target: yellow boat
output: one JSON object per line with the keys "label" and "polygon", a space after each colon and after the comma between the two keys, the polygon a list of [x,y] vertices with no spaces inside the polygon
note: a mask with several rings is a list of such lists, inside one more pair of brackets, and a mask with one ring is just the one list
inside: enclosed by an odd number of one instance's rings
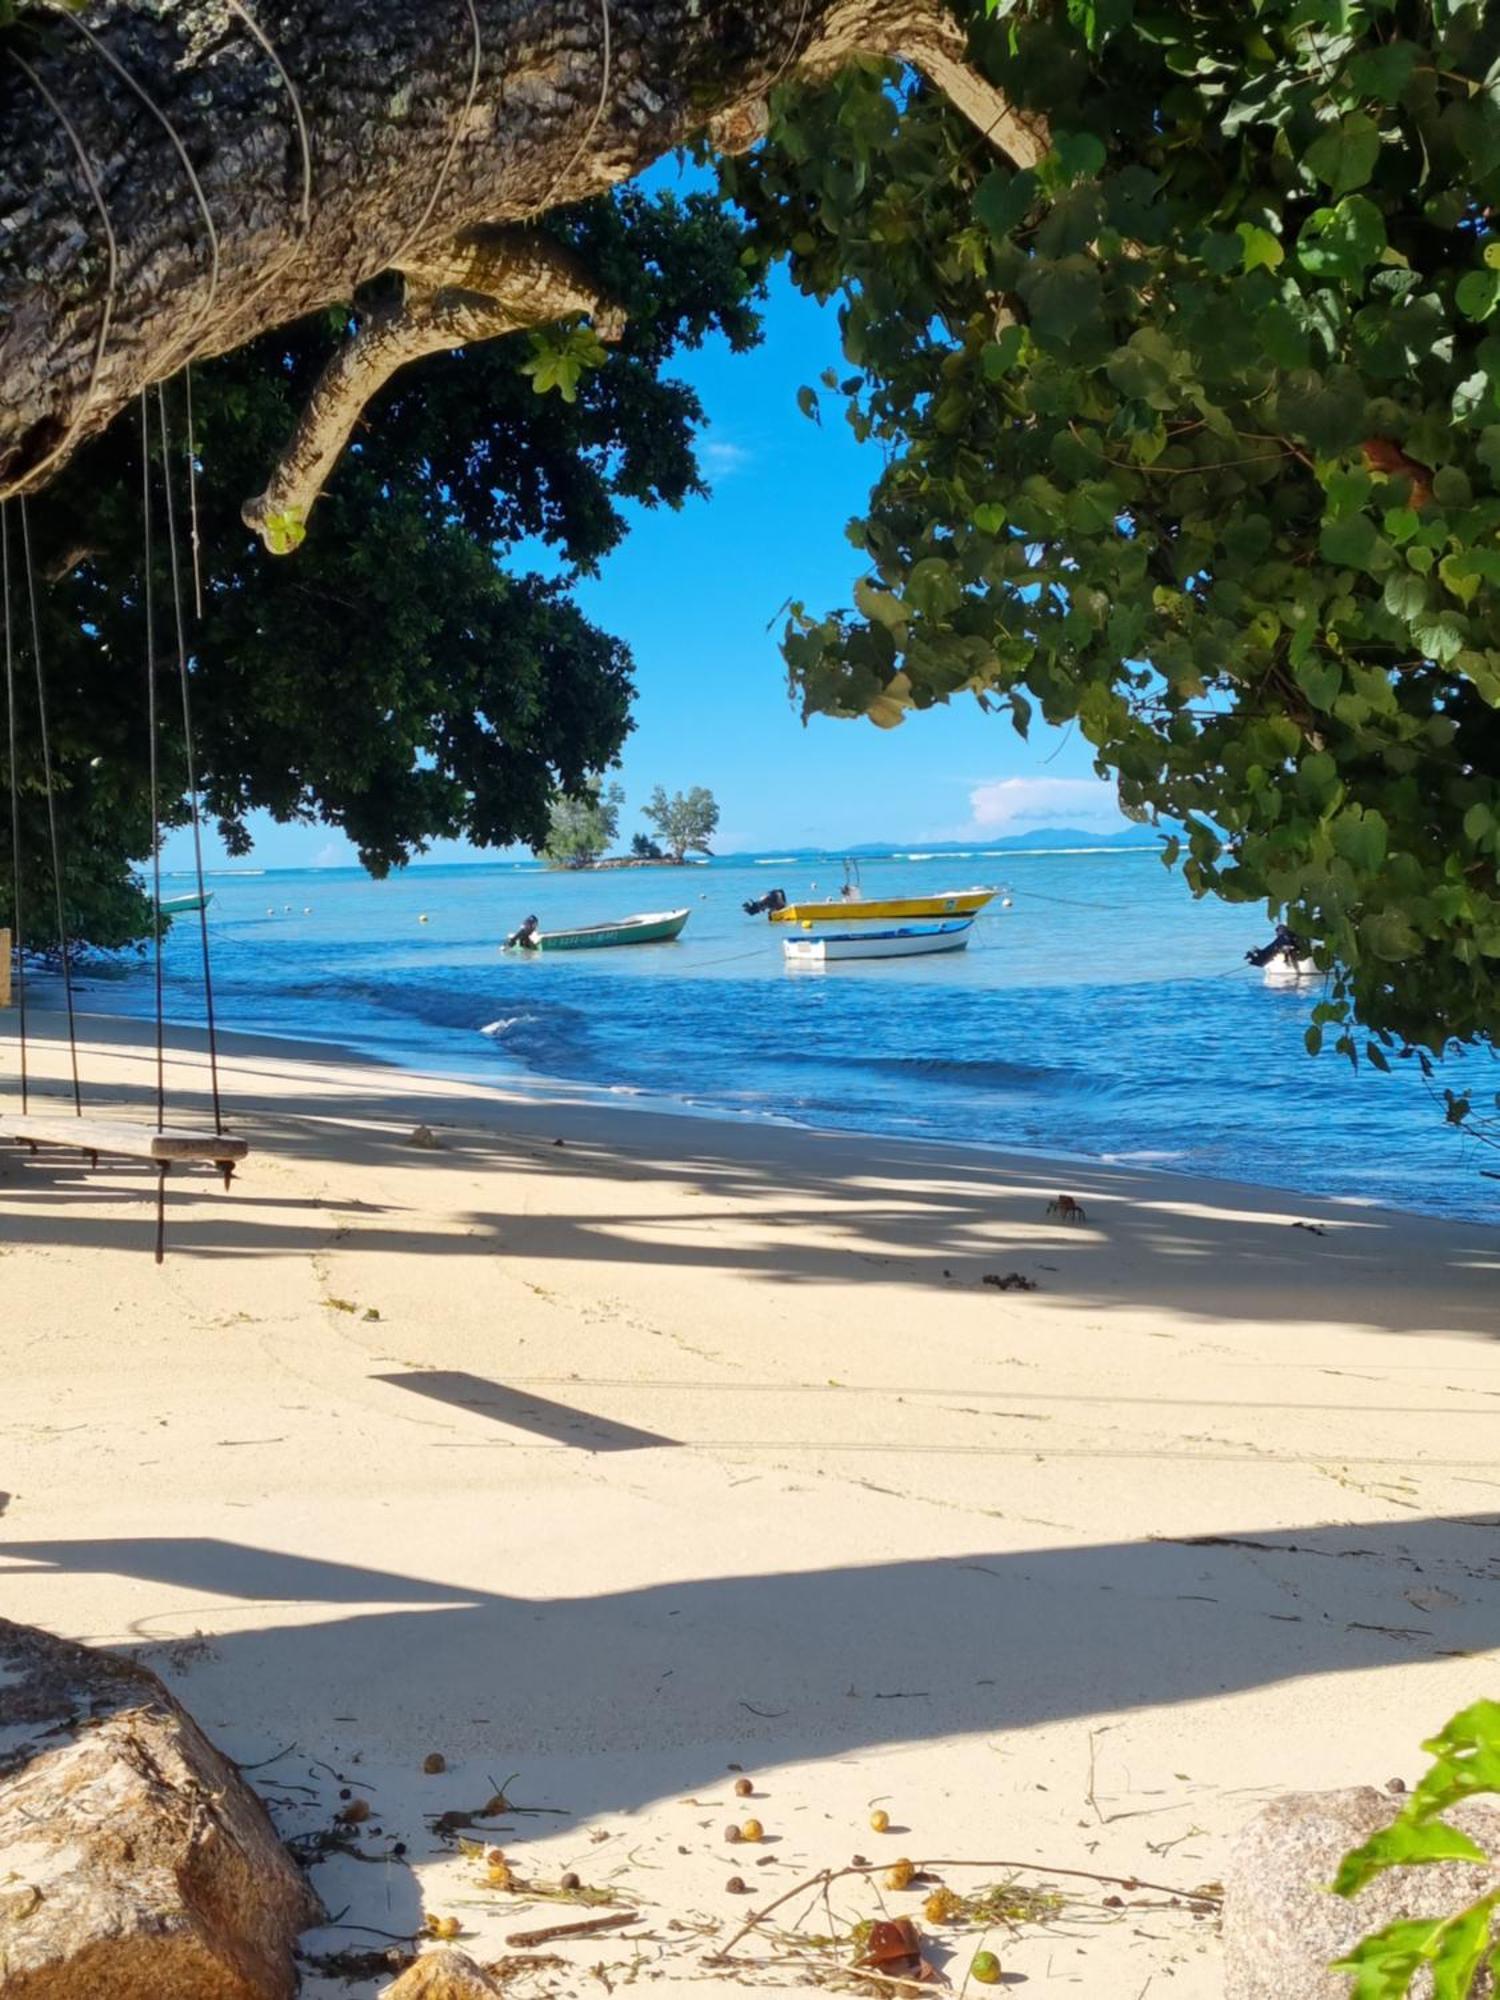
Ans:
{"label": "yellow boat", "polygon": [[790,903],[769,915],[772,923],[803,924],[866,920],[872,918],[939,918],[975,915],[999,892],[991,887],[904,897],[865,899],[858,895],[827,901]]}

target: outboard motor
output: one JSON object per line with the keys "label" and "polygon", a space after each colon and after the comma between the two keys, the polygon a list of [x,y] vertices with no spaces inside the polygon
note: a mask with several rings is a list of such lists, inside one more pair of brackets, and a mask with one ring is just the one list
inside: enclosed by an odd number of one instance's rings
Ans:
{"label": "outboard motor", "polygon": [[529,915],[518,929],[508,936],[505,942],[507,947],[518,947],[528,949],[538,949],[535,940],[539,919],[534,915]]}
{"label": "outboard motor", "polygon": [[1275,935],[1271,942],[1259,948],[1248,951],[1245,955],[1246,961],[1254,967],[1263,968],[1280,956],[1290,961],[1300,960],[1308,955],[1309,948],[1307,942],[1283,924],[1278,924]]}
{"label": "outboard motor", "polygon": [[756,899],[745,901],[742,906],[746,915],[754,916],[778,912],[787,906],[786,893],[779,888],[773,888],[764,895]]}

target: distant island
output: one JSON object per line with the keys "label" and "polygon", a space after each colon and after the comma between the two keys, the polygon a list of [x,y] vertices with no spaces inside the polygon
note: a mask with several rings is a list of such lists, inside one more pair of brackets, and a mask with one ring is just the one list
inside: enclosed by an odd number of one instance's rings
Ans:
{"label": "distant island", "polygon": [[[1035,828],[1014,834],[921,843],[922,855],[971,854],[981,849],[1019,851],[1065,847],[1112,847],[1151,850],[1174,828],[1131,827],[1112,833],[1090,832],[1071,827]],[[863,843],[841,850],[854,857],[909,856],[912,850],[887,843]]]}

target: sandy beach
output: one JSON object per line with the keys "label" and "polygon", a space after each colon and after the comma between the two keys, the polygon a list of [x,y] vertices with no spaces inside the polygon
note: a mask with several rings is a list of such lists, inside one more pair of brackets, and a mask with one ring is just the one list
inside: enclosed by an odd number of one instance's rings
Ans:
{"label": "sandy beach", "polygon": [[[481,1961],[512,1953],[507,1936],[596,1912],[493,1888],[432,1819],[479,1816],[464,1838],[503,1845],[519,1878],[553,1884],[568,1869],[642,1914],[639,1925],[551,1948],[515,1990],[571,1994],[647,1977],[689,1991],[821,1977],[796,1942],[886,1910],[919,1916],[923,1896],[852,1876],[776,1912],[794,1935],[750,1935],[731,1970],[710,1963],[752,1912],[824,1868],[910,1856],[962,1891],[1009,1876],[1069,1898],[1051,1920],[991,1934],[1008,1973],[1101,1995],[1206,1997],[1220,1992],[1214,1919],[1167,1895],[1217,1881],[1235,1831],[1275,1793],[1415,1775],[1421,1736],[1494,1684],[1487,1653],[1500,1635],[1499,1232],[1203,1180],[488,1091],[363,1064],[335,1050],[234,1039],[224,1068],[234,1124],[254,1149],[230,1193],[207,1172],[172,1175],[166,1265],[153,1265],[151,1177],[142,1166],[0,1150],[0,1613],[144,1657],[253,1777],[288,1836],[325,1831],[352,1794],[372,1804],[355,1846],[314,1873],[336,1926],[307,1936],[310,1955],[374,1950],[446,1913]],[[144,1116],[152,1080],[142,1027],[91,1016],[82,1061],[90,1095]],[[206,1115],[201,1041],[172,1032],[168,1087],[189,1123]],[[362,1997],[381,1983],[309,1972],[307,1993]],[[1,1122],[14,1109],[14,1015],[3,1017]],[[58,1087],[65,1051],[44,1020],[32,1055]],[[976,1936],[933,1951],[959,1989]],[[755,1814],[766,1842],[726,1845],[724,1824]],[[1076,1226],[1047,1211],[1064,1190],[1087,1210]],[[1124,1892],[1069,1869],[1163,1885]]]}

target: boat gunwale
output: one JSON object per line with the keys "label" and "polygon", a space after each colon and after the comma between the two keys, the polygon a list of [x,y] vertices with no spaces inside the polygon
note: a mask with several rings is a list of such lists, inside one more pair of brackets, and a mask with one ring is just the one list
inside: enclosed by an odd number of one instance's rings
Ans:
{"label": "boat gunwale", "polygon": [[667,922],[686,917],[691,914],[690,907],[684,909],[646,913],[624,918],[587,925],[569,926],[554,932],[539,931],[537,936],[585,935],[603,931],[612,931]]}
{"label": "boat gunwale", "polygon": [[967,915],[935,923],[910,925],[877,931],[842,931],[816,936],[783,938],[783,946],[835,943],[862,943],[914,937],[923,938],[947,936],[972,928],[975,917]]}

